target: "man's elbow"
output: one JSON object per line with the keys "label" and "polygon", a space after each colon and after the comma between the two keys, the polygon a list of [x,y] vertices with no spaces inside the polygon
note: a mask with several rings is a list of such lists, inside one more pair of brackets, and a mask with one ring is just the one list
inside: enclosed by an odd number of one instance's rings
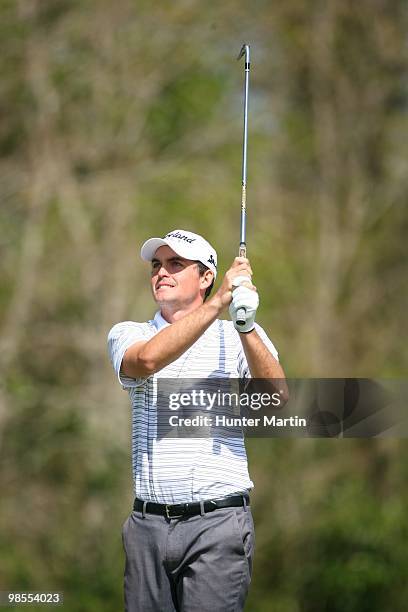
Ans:
{"label": "man's elbow", "polygon": [[280,408],[282,408],[286,405],[289,400],[290,396],[288,387],[286,383],[286,381],[283,385],[282,383],[280,390],[279,388],[280,402]]}
{"label": "man's elbow", "polygon": [[153,375],[157,370],[157,365],[153,359],[148,355],[144,354],[141,350],[137,356],[137,357],[130,355],[125,354],[122,364],[122,372],[127,376],[135,378],[144,378]]}
{"label": "man's elbow", "polygon": [[278,372],[274,373],[276,377],[275,384],[278,390],[280,397],[280,408],[283,408],[288,402],[290,397],[289,390],[286,377],[282,367],[278,362]]}
{"label": "man's elbow", "polygon": [[274,394],[279,396],[279,403],[277,407],[279,409],[283,409],[288,402],[290,397],[288,386],[285,378],[281,378],[277,379],[274,379],[267,381],[273,390]]}

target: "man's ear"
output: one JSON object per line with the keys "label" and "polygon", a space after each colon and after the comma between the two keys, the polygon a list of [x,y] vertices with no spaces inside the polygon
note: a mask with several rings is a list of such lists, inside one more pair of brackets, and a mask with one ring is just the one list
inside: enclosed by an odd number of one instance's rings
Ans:
{"label": "man's ear", "polygon": [[200,276],[201,280],[202,287],[206,289],[210,286],[214,279],[214,273],[209,269],[207,269],[201,277]]}

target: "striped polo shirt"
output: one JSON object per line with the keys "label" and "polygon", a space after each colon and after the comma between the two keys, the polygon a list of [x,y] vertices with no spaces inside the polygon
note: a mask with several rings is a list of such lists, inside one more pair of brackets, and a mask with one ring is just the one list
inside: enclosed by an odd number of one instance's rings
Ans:
{"label": "striped polo shirt", "polygon": [[[136,342],[148,340],[168,324],[158,311],[153,319],[143,323],[128,321],[114,325],[108,335],[109,356],[122,388],[129,393],[132,412],[132,467],[135,496],[147,501],[170,504],[219,498],[238,492],[248,492],[254,487],[248,473],[247,459],[243,436],[235,437],[228,436],[205,438],[174,438],[157,436],[157,412],[156,408],[157,382],[160,378],[188,378],[205,379],[210,377],[227,378],[250,378],[249,369],[239,336],[231,321],[216,320],[189,349],[176,360],[153,375],[145,378],[136,379],[124,376],[120,370],[123,357],[127,349]],[[255,323],[257,332],[274,357],[278,359],[277,351],[261,327]]]}

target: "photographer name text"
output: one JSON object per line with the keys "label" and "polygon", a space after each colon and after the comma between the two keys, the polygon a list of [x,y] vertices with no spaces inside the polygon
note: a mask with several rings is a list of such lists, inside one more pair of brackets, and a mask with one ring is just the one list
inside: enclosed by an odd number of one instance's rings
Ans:
{"label": "photographer name text", "polygon": [[196,428],[213,427],[257,427],[261,426],[266,427],[294,427],[307,428],[307,419],[294,416],[284,418],[280,418],[273,415],[269,417],[264,414],[263,418],[257,417],[248,417],[244,416],[238,417],[228,417],[224,415],[216,415],[215,417],[199,415],[191,418],[174,415],[169,418],[169,425],[172,427],[192,427]]}

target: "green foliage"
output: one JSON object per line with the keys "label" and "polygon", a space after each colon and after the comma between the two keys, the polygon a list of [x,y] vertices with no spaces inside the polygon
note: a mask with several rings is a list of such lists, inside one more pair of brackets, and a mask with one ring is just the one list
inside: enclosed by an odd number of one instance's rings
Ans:
{"label": "green foliage", "polygon": [[151,142],[156,154],[161,152],[165,147],[176,142],[192,129],[199,130],[206,130],[212,117],[214,108],[222,95],[223,81],[220,77],[212,73],[204,73],[199,67],[193,65],[176,79],[172,79],[163,89],[157,98],[157,102],[152,104],[146,119],[146,128]]}

